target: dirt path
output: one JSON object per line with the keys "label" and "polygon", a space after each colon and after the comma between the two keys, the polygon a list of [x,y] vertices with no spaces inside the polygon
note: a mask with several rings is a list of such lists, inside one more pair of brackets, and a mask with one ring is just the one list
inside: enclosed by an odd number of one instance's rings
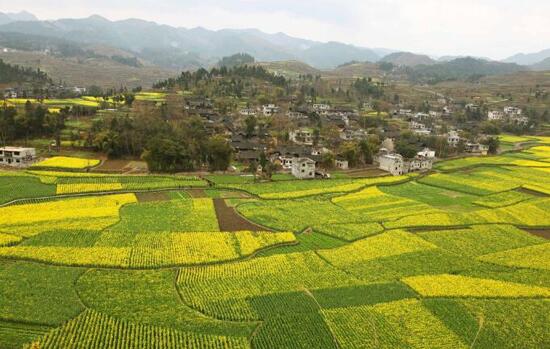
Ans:
{"label": "dirt path", "polygon": [[247,220],[241,216],[236,212],[234,208],[227,206],[224,199],[220,198],[213,199],[216,213],[221,231],[241,231],[245,230],[252,231],[264,231],[269,230]]}

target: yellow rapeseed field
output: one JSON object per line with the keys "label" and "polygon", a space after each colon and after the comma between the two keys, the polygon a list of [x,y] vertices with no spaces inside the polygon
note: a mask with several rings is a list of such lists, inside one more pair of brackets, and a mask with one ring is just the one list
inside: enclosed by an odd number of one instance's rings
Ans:
{"label": "yellow rapeseed field", "polygon": [[73,169],[84,169],[90,167],[97,166],[100,162],[100,160],[94,159],[87,159],[71,157],[66,157],[60,156],[46,159],[34,165],[33,167],[46,167],[50,168]]}
{"label": "yellow rapeseed field", "polygon": [[467,276],[442,274],[443,275],[424,275],[405,278],[401,280],[420,294],[427,297],[524,297],[550,297],[550,288],[527,285],[517,283],[488,279],[468,277]]}
{"label": "yellow rapeseed field", "polygon": [[50,221],[58,221],[82,218],[118,217],[120,207],[126,204],[138,202],[134,194],[121,194],[114,195],[80,198],[45,202],[41,203],[9,206],[0,208],[0,220],[4,226],[17,225],[27,225]]}

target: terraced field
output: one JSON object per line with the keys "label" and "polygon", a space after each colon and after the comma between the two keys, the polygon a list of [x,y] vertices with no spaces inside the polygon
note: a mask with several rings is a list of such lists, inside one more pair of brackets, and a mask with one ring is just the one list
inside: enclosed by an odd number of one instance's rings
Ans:
{"label": "terraced field", "polygon": [[550,147],[538,144],[529,149],[493,157],[455,160],[439,164],[434,172],[424,176],[349,178],[318,181],[296,181],[282,175],[269,183],[255,183],[245,177],[209,176],[208,181],[194,176],[111,175],[84,172],[81,161],[60,159],[49,170],[35,169],[24,172],[0,172],[0,348],[218,348],[547,348],[550,343],[550,242],[545,238],[550,227]]}

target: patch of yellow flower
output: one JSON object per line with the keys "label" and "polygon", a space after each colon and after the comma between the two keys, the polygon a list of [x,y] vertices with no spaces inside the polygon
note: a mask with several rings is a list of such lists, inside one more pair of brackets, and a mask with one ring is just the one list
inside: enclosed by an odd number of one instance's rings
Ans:
{"label": "patch of yellow flower", "polygon": [[64,194],[79,193],[94,192],[111,191],[122,190],[123,188],[122,183],[72,183],[70,184],[58,184],[56,187],[56,194]]}
{"label": "patch of yellow flower", "polygon": [[341,267],[361,263],[380,258],[398,255],[406,253],[428,250],[437,248],[437,246],[418,237],[413,234],[400,230],[395,230],[361,240],[345,246],[329,250],[320,250],[318,253],[334,265]]}
{"label": "patch of yellow flower", "polygon": [[481,256],[478,259],[482,261],[502,265],[513,267],[531,268],[533,269],[550,270],[550,242],[542,244],[498,252]]}
{"label": "patch of yellow flower", "polygon": [[120,207],[126,204],[138,202],[134,194],[121,194],[119,195],[113,195],[60,200],[51,201],[40,203],[8,206],[0,208],[0,220],[5,227],[12,225],[27,225],[41,223],[51,221],[58,221],[83,218],[118,217]]}
{"label": "patch of yellow flower", "polygon": [[511,282],[455,275],[441,274],[443,275],[424,275],[405,278],[401,280],[423,296],[430,297],[550,297],[550,288],[534,286]]}
{"label": "patch of yellow flower", "polygon": [[21,241],[21,237],[9,234],[4,233],[0,233],[0,246],[5,246],[16,243],[20,241]]}
{"label": "patch of yellow flower", "polygon": [[72,157],[67,157],[59,156],[46,159],[32,166],[35,167],[62,168],[63,169],[83,169],[95,166],[99,164],[101,160],[93,159],[88,159]]}

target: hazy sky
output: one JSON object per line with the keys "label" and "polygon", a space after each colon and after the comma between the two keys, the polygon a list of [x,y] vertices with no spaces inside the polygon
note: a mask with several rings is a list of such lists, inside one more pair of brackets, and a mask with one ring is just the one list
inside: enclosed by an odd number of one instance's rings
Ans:
{"label": "hazy sky", "polygon": [[425,53],[435,55],[475,55],[500,59],[519,52],[533,52],[550,48],[550,0],[311,0],[226,0],[222,1],[204,0],[200,1],[186,0],[0,0],[0,13],[27,10],[42,19],[54,19],[68,17],[86,17],[92,14],[98,14],[112,20],[131,18],[139,18],[180,27],[193,27],[200,26],[210,29],[235,28],[257,28],[270,33],[283,32],[293,36],[322,41],[339,41],[367,47],[381,47]]}

